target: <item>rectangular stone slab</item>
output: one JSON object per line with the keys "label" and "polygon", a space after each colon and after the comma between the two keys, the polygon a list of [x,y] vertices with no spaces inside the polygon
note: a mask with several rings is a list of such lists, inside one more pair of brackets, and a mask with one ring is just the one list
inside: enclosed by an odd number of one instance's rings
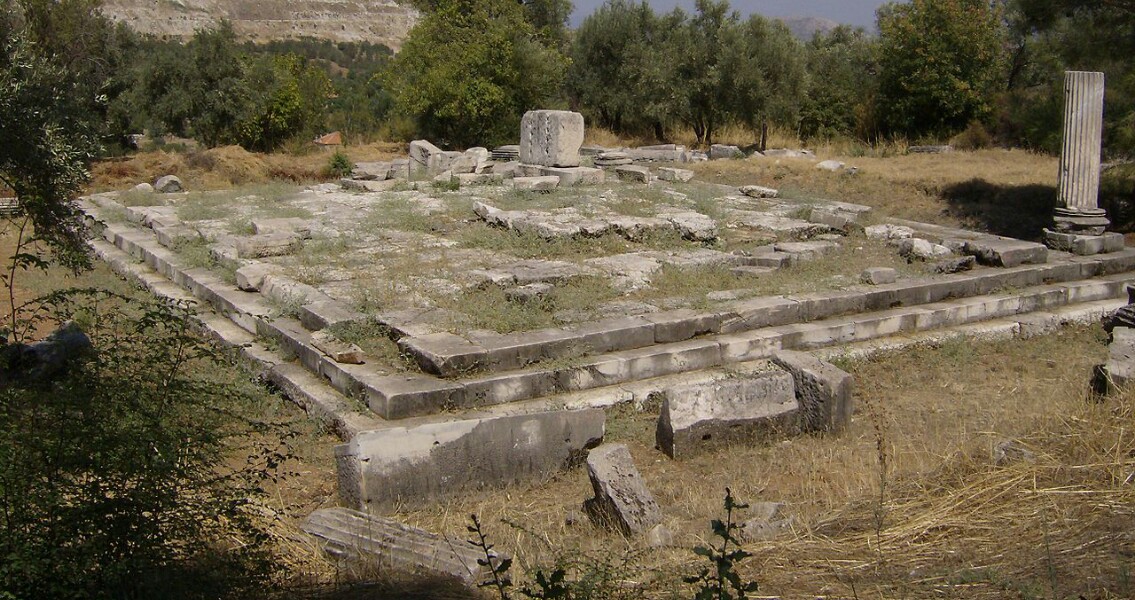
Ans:
{"label": "rectangular stone slab", "polygon": [[773,354],[773,362],[790,373],[794,380],[795,393],[800,405],[800,426],[803,431],[837,431],[843,429],[849,421],[853,410],[853,401],[852,397],[854,381],[851,375],[843,371],[834,365],[805,353],[785,350]]}
{"label": "rectangular stone slab", "polygon": [[656,442],[660,449],[672,458],[685,458],[708,448],[733,443],[750,442],[768,433],[791,425],[799,406],[795,393],[793,377],[788,372],[776,369],[709,383],[676,386],[660,392],[662,405],[656,432]]}
{"label": "rectangular stone slab", "polygon": [[643,534],[662,521],[661,509],[646,486],[626,446],[622,444],[605,444],[589,451],[586,464],[594,496],[584,503],[584,509],[592,519],[600,525],[609,527],[627,535]]}
{"label": "rectangular stone slab", "polygon": [[411,573],[425,573],[455,578],[467,584],[478,584],[489,572],[476,562],[483,557],[480,551],[461,540],[450,540],[436,534],[386,518],[340,507],[315,510],[301,525],[302,530],[319,539],[321,547],[335,558],[379,568],[384,572],[388,570]]}
{"label": "rectangular stone slab", "polygon": [[972,240],[965,243],[964,252],[977,257],[978,261],[985,265],[1001,267],[1014,267],[1024,264],[1041,264],[1047,261],[1047,247],[1041,244],[1006,238],[984,237],[978,240]]}
{"label": "rectangular stone slab", "polygon": [[381,512],[396,505],[421,506],[439,499],[452,498],[467,490],[501,486],[531,478],[545,477],[582,461],[584,451],[602,442],[606,417],[600,408],[577,411],[560,411],[435,423],[370,431],[358,435],[349,443],[336,447],[340,495],[345,504],[356,509]]}

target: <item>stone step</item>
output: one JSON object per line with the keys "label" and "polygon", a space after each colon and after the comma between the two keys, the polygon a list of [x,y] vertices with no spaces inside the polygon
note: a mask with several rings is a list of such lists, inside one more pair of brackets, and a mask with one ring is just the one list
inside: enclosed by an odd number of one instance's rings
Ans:
{"label": "stone step", "polygon": [[324,550],[336,558],[379,567],[383,573],[389,570],[455,578],[469,585],[480,583],[489,572],[477,562],[484,558],[480,551],[463,540],[454,540],[389,519],[345,508],[336,507],[316,510],[301,525],[302,530],[319,539]]}
{"label": "stone step", "polygon": [[[810,349],[968,324],[1062,306],[1120,297],[1135,262],[1135,250],[1085,257],[1053,252],[1050,263],[995,269],[830,292],[747,299],[724,304],[721,310],[710,312],[679,310],[509,335],[457,336],[449,333],[403,337],[402,348],[414,353],[424,371],[447,375],[384,372],[372,365],[338,364],[316,348],[304,321],[336,317],[314,317],[310,319],[266,318],[270,308],[258,294],[238,291],[207,270],[180,268],[179,257],[152,242],[153,237],[129,226],[107,224],[102,234],[117,247],[166,276],[253,335],[274,338],[320,381],[346,397],[360,398],[381,419],[403,419],[457,409],[467,410],[620,384],[763,358],[780,349]],[[554,358],[569,365],[541,367]],[[262,357],[269,367],[284,361]],[[343,433],[359,430],[342,423]],[[307,306],[321,306],[323,299]]]}

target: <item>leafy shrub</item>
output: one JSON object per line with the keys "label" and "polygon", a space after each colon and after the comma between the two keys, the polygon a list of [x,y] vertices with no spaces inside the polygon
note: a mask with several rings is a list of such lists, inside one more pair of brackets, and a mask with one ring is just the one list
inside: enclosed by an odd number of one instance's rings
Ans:
{"label": "leafy shrub", "polygon": [[980,122],[973,122],[968,125],[966,129],[951,139],[951,145],[958,150],[975,150],[988,148],[993,145],[993,140],[992,136]]}
{"label": "leafy shrub", "polygon": [[352,172],[354,165],[348,156],[341,151],[336,151],[330,158],[328,163],[327,170],[328,174],[335,177],[348,177]]}
{"label": "leafy shrub", "polygon": [[264,481],[276,476],[275,468],[287,453],[266,445],[240,469],[225,464],[226,451],[233,436],[248,432],[237,416],[247,414],[253,388],[218,379],[216,365],[227,357],[192,332],[186,306],[128,299],[108,292],[85,290],[52,294],[39,303],[47,321],[72,320],[83,323],[95,351],[73,360],[53,379],[0,382],[0,509],[6,517],[0,528],[0,598],[215,597],[243,586],[263,586],[270,571],[262,549],[266,537],[254,519]]}

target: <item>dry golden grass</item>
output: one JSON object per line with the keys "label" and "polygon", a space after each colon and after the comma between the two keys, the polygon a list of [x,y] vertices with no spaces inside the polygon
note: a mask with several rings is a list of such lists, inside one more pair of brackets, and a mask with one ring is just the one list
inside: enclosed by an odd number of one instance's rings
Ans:
{"label": "dry golden grass", "polygon": [[[1086,394],[1090,366],[1105,354],[1099,327],[1067,330],[1046,338],[991,343],[951,342],[940,348],[911,350],[845,366],[856,376],[858,413],[843,435],[803,437],[672,462],[652,447],[656,407],[616,409],[610,416],[607,441],[626,443],[675,536],[676,548],[654,551],[585,523],[568,525],[564,521],[591,493],[585,472],[580,468],[543,482],[473,493],[431,509],[398,512],[397,518],[463,539],[468,514],[479,514],[496,542],[516,555],[518,572],[582,559],[586,571],[605,561],[635,560],[618,575],[635,582],[634,595],[667,598],[696,561],[689,549],[709,539],[709,520],[719,516],[726,485],[742,500],[784,502],[794,527],[776,540],[748,546],[755,555],[741,571],[762,583],[762,591],[787,598],[842,597],[886,598],[1127,597],[1133,592],[1128,577],[1135,551],[1131,529],[1135,524],[1135,437],[1131,432],[1135,396],[1095,403]],[[996,466],[990,458],[991,447],[1001,439],[1016,439],[1037,454],[1036,461]],[[886,467],[881,469],[877,444],[881,438]]]}
{"label": "dry golden grass", "polygon": [[699,163],[691,166],[700,180],[732,185],[756,184],[776,188],[787,198],[821,198],[869,205],[889,216],[970,228],[1023,238],[1036,237],[1050,216],[1055,198],[1057,158],[1022,151],[997,149],[943,154],[915,154],[884,157],[852,157],[821,153],[816,158],[840,160],[861,170],[854,175],[817,170],[812,159],[760,158]]}

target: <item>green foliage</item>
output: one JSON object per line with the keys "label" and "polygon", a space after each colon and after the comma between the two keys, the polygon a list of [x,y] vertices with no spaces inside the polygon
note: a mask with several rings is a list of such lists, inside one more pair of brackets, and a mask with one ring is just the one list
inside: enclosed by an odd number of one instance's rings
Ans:
{"label": "green foliage", "polygon": [[984,0],[913,0],[909,3],[892,3],[880,8],[878,15],[880,38],[879,62],[880,66],[878,107],[883,126],[888,133],[916,138],[927,136],[951,136],[971,122],[988,117],[991,110],[990,100],[1004,85],[1006,31],[999,6]]}
{"label": "green foliage", "polygon": [[106,292],[79,290],[53,294],[37,303],[50,322],[70,320],[84,324],[95,351],[75,357],[55,378],[9,382],[0,387],[0,510],[6,516],[0,528],[0,597],[30,598],[217,597],[222,592],[262,586],[269,571],[261,549],[266,536],[253,521],[265,482],[280,475],[276,469],[289,452],[273,443],[257,449],[244,467],[231,468],[224,460],[230,438],[253,425],[234,416],[251,413],[249,387],[214,377],[226,356],[192,332],[186,306],[134,300]]}
{"label": "green foliage", "polygon": [[675,81],[674,63],[676,59],[674,38],[684,17],[679,11],[659,18],[647,3],[636,4],[633,0],[608,0],[583,22],[576,32],[566,84],[569,94],[582,108],[591,120],[615,131],[625,133],[639,133],[653,129],[659,139],[664,136],[663,129],[675,122],[673,88]]}
{"label": "green foliage", "polygon": [[0,277],[0,284],[9,285],[16,272],[39,264],[38,254],[28,252],[42,242],[61,264],[77,270],[89,264],[84,242],[85,231],[76,208],[71,201],[86,180],[86,164],[98,150],[97,132],[100,124],[89,116],[86,100],[76,96],[84,87],[79,74],[72,73],[39,52],[41,48],[29,39],[28,26],[20,13],[5,5],[0,11],[0,45],[4,46],[0,60],[0,159],[0,186],[12,190],[18,202],[18,213],[4,218],[21,231],[20,242],[7,273]]}
{"label": "green foliage", "polygon": [[414,28],[386,74],[385,81],[394,99],[395,111],[417,121],[418,133],[444,145],[496,144],[515,139],[521,115],[528,110],[551,106],[560,86],[567,60],[556,50],[547,46],[526,19],[523,7],[517,3],[486,0],[444,0],[424,16]]}
{"label": "green foliage", "polygon": [[1007,3],[1012,56],[1007,93],[999,108],[998,135],[1010,143],[1052,152],[1059,150],[1063,110],[1063,73],[1069,70],[1101,71],[1105,74],[1106,86],[1104,124],[1104,149],[1109,156],[1128,157],[1135,152],[1135,70],[1129,58],[1135,47],[1135,4],[1128,2],[1088,2],[1084,0],[1014,0]]}
{"label": "green foliage", "polygon": [[327,170],[329,174],[338,177],[345,177],[349,176],[354,168],[354,164],[346,154],[341,151],[336,151],[330,158],[328,163]]}
{"label": "green foliage", "polygon": [[691,17],[679,10],[658,18],[646,3],[638,4],[624,0],[610,0],[581,25],[573,51],[573,64],[567,83],[574,98],[601,123],[619,132],[637,133],[652,128],[656,137],[663,138],[665,128],[680,121],[692,127],[700,143],[711,144],[714,133],[726,125],[741,124],[757,130],[770,122],[795,126],[798,98],[803,94],[805,79],[804,65],[798,43],[784,26],[755,15],[745,22],[725,1],[699,0],[696,14]]}
{"label": "green foliage", "polygon": [[699,585],[694,600],[746,600],[748,593],[758,591],[758,582],[745,582],[736,571],[736,565],[752,555],[740,547],[740,543],[733,534],[740,527],[734,521],[734,512],[748,508],[747,504],[738,503],[727,487],[724,503],[726,517],[724,521],[714,519],[711,523],[714,536],[721,540],[720,546],[699,546],[694,548],[694,553],[707,559],[710,563],[710,567],[703,567],[698,575],[684,578],[684,582]]}
{"label": "green foliage", "polygon": [[853,137],[865,140],[876,140],[876,125],[873,118],[878,69],[876,53],[876,40],[861,29],[841,25],[830,32],[817,34],[806,46],[807,71],[809,78],[808,90],[801,108],[800,123],[800,135],[805,140],[816,138]]}

